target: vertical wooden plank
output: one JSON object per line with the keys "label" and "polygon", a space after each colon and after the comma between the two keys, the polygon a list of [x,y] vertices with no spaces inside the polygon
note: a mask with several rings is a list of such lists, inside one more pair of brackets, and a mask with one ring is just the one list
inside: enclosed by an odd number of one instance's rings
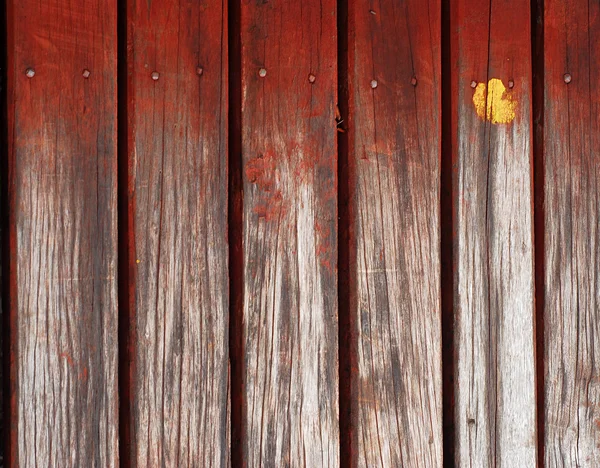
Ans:
{"label": "vertical wooden plank", "polygon": [[543,144],[545,280],[544,289],[544,336],[545,394],[543,411],[544,431],[544,463],[546,467],[571,466],[591,467],[600,465],[600,365],[596,357],[600,352],[600,235],[599,231],[600,209],[600,130],[598,120],[600,100],[597,84],[600,77],[600,4],[596,1],[571,0],[567,1],[546,0],[544,7],[544,95]]}
{"label": "vertical wooden plank", "polygon": [[523,0],[500,1],[454,0],[451,4],[452,122],[454,185],[455,250],[454,255],[456,383],[455,393],[456,461],[458,466],[535,467],[537,462],[534,333],[534,287],[533,254],[531,115],[531,65],[530,2]]}
{"label": "vertical wooden plank", "polygon": [[11,424],[10,395],[11,382],[10,375],[10,313],[8,299],[9,274],[10,264],[8,260],[9,233],[8,228],[9,223],[8,186],[8,132],[7,109],[7,13],[6,2],[0,10],[0,149],[0,209],[3,213],[0,217],[0,291],[1,296],[0,303],[0,461],[4,464],[10,462],[7,452],[9,451],[11,432],[9,428]]}
{"label": "vertical wooden plank", "polygon": [[131,446],[128,453],[134,466],[225,466],[229,464],[228,355],[227,192],[227,56],[226,3],[221,1],[170,0],[166,1],[131,0],[128,4],[127,16],[128,38],[128,62],[129,241],[131,390]]}
{"label": "vertical wooden plank", "polygon": [[335,113],[337,78],[336,6],[334,0],[307,0],[300,2],[242,2],[241,16],[242,104],[242,138],[244,201],[243,207],[244,291],[243,318],[245,357],[245,455],[249,466],[339,466],[339,460],[336,237],[337,214],[336,143]]}
{"label": "vertical wooden plank", "polygon": [[350,310],[353,339],[352,420],[352,466],[418,466],[437,467],[442,465],[442,413],[439,192],[441,141],[441,117],[440,2],[436,0],[381,1],[353,0],[349,2],[349,106],[350,226]]}
{"label": "vertical wooden plank", "polygon": [[11,314],[12,336],[12,466],[114,466],[118,464],[117,327],[116,116],[116,2],[89,0],[77,2],[58,0],[43,2],[28,0],[8,0],[10,206],[11,210]]}

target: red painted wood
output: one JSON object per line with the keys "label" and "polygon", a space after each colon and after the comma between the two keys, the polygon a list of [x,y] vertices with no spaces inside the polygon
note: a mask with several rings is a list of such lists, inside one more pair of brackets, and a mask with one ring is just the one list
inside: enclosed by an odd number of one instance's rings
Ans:
{"label": "red painted wood", "polygon": [[[543,0],[538,89],[532,90],[530,1],[450,0],[447,18],[442,18],[440,0],[341,1],[341,22],[337,23],[336,0],[231,2],[233,13],[217,0],[130,0],[123,4],[121,103],[117,103],[117,2],[7,0],[9,243],[10,369],[10,466],[210,466],[442,466],[536,466],[542,450],[544,467],[599,465],[600,376],[596,363],[600,201],[598,103],[600,5],[581,0]],[[441,294],[447,306],[446,421],[451,432],[442,430]],[[538,97],[536,186],[532,176],[532,93]],[[534,289],[534,249],[536,257],[539,356],[536,396]],[[441,167],[442,97],[445,103],[449,162]],[[445,77],[441,77],[441,21],[449,26]],[[117,265],[117,172],[121,182],[120,269]],[[448,240],[445,266],[440,266],[440,233],[446,228]],[[338,168],[336,119],[342,121],[341,164]],[[342,89],[341,116],[336,113],[339,59]],[[229,370],[229,309],[233,319],[232,366]],[[117,171],[117,119],[122,126],[120,165]],[[533,190],[539,201],[533,249]],[[445,453],[455,459],[442,461],[442,439],[450,440]],[[228,42],[235,44],[230,76]],[[343,283],[338,290],[338,259]],[[228,184],[233,193],[228,212]]]}
{"label": "red painted wood", "polygon": [[442,412],[439,189],[441,142],[441,85],[440,2],[436,0],[407,2],[354,0],[349,2],[349,40],[348,53],[349,109],[348,124],[350,187],[350,305],[352,340],[351,446],[350,461],[352,466],[418,466],[437,467],[442,465]]}
{"label": "red painted wood", "polygon": [[116,3],[97,0],[40,2],[28,0],[8,0],[8,94],[10,207],[11,384],[11,466],[118,466],[117,326],[117,254],[116,45],[117,41]]}
{"label": "red painted wood", "polygon": [[600,366],[597,359],[600,348],[598,325],[600,321],[600,237],[599,226],[600,204],[600,132],[598,116],[600,94],[597,85],[600,75],[600,52],[597,46],[600,36],[600,5],[596,2],[576,0],[563,1],[547,0],[544,5],[543,96],[543,149],[541,169],[544,201],[543,213],[544,277],[543,304],[544,353],[543,357],[545,390],[541,408],[544,434],[544,466],[600,466]]}
{"label": "red painted wood", "polygon": [[130,408],[128,456],[133,466],[225,466],[229,464],[228,353],[227,184],[227,14],[224,2],[131,0],[127,8],[128,73],[127,96],[128,126],[128,162],[129,308]]}
{"label": "red painted wood", "polygon": [[337,79],[336,2],[332,0],[308,0],[301,2],[242,2],[241,15],[243,203],[243,236],[244,274],[243,326],[245,361],[243,393],[245,397],[243,450],[247,466],[339,466],[337,274],[336,122],[335,115]]}
{"label": "red painted wood", "polygon": [[537,458],[534,328],[533,216],[531,116],[531,68],[530,2],[525,0],[499,1],[455,0],[450,3],[451,39],[450,53],[451,75],[451,128],[453,165],[454,287],[455,401],[455,462],[457,466],[536,466]]}

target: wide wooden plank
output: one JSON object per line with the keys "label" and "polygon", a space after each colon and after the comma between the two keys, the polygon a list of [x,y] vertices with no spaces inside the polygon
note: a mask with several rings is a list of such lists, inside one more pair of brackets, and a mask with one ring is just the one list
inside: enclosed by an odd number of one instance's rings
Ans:
{"label": "wide wooden plank", "polygon": [[244,296],[243,305],[243,324],[245,359],[244,380],[245,409],[243,450],[248,466],[339,466],[337,284],[336,263],[337,259],[336,134],[335,112],[337,79],[336,54],[336,2],[332,0],[307,0],[300,2],[242,2],[241,15],[243,201]]}
{"label": "wide wooden plank", "polygon": [[472,0],[452,0],[451,5],[451,105],[455,247],[454,253],[455,369],[455,408],[456,442],[455,461],[458,466],[535,467],[537,462],[536,417],[532,185],[530,1],[514,0],[499,2]]}
{"label": "wide wooden plank", "polygon": [[583,467],[600,466],[600,363],[597,358],[600,353],[600,202],[600,130],[599,125],[600,95],[597,85],[600,75],[600,4],[596,1],[571,0],[567,1],[546,0],[544,8],[544,44],[543,155],[543,170],[544,214],[543,236],[544,252],[544,382],[545,386],[543,411],[544,453],[544,467],[578,466]]}
{"label": "wide wooden plank", "polygon": [[11,466],[118,466],[117,329],[117,247],[116,48],[117,42],[116,3],[98,0],[66,1],[8,0],[8,97],[10,182],[11,318],[12,437]]}
{"label": "wide wooden plank", "polygon": [[440,188],[441,120],[440,2],[436,0],[381,1],[353,0],[349,2],[348,78],[349,84],[349,112],[348,116],[350,228],[350,303],[353,370],[351,400],[351,465],[356,466],[412,466],[439,467],[442,463],[442,411],[439,192]]}
{"label": "wide wooden plank", "polygon": [[220,1],[172,0],[131,0],[127,8],[128,72],[127,96],[128,122],[128,165],[129,303],[130,409],[128,457],[134,466],[225,466],[229,464],[228,358],[227,181],[227,55],[226,3]]}

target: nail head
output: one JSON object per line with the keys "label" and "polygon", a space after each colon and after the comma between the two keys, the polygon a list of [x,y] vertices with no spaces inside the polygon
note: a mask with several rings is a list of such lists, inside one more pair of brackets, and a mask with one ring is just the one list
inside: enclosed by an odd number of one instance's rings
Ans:
{"label": "nail head", "polygon": [[203,68],[201,67],[197,67],[196,71],[197,73],[197,75],[201,76],[203,73]]}
{"label": "nail head", "polygon": [[90,77],[91,73],[88,69],[84,69],[82,73],[82,76],[87,79],[88,78]]}
{"label": "nail head", "polygon": [[33,68],[27,68],[26,71],[26,76],[29,78],[33,78],[35,76],[35,72]]}
{"label": "nail head", "polygon": [[261,77],[265,77],[267,74],[267,72],[265,68],[261,68],[259,71],[259,76]]}
{"label": "nail head", "polygon": [[370,14],[375,15],[376,15],[376,12],[373,10],[369,10]]}
{"label": "nail head", "polygon": [[514,88],[514,82],[513,80],[509,80],[508,82],[508,86],[510,89]]}
{"label": "nail head", "polygon": [[417,84],[417,80],[416,76],[413,76],[411,79],[411,84],[412,86],[416,86]]}
{"label": "nail head", "polygon": [[155,72],[152,72],[151,77],[154,81],[157,81],[158,80],[160,75],[159,74],[157,71],[153,71]]}
{"label": "nail head", "polygon": [[572,78],[570,74],[569,73],[565,73],[563,77],[565,83],[568,84],[572,81]]}
{"label": "nail head", "polygon": [[310,83],[314,83],[316,80],[316,78],[314,74],[309,74],[308,79],[308,80]]}
{"label": "nail head", "polygon": [[473,89],[477,87],[477,81],[473,80],[472,80],[470,84],[471,88],[473,88]]}
{"label": "nail head", "polygon": [[378,84],[377,80],[372,80],[371,83],[371,88],[373,88],[373,89],[377,88]]}

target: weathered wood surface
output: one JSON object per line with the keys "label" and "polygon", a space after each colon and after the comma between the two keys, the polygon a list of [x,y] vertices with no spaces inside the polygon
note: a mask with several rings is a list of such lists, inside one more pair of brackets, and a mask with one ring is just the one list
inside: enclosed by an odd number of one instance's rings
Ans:
{"label": "weathered wood surface", "polygon": [[336,55],[336,2],[332,0],[309,0],[301,2],[241,2],[242,111],[244,284],[243,325],[245,356],[244,384],[245,406],[243,449],[248,466],[339,466],[337,273],[336,123],[335,114],[337,78]]}
{"label": "weathered wood surface", "polygon": [[545,269],[544,300],[544,372],[545,390],[543,412],[544,430],[544,467],[568,466],[591,467],[600,466],[600,367],[597,356],[600,352],[600,235],[599,231],[600,213],[600,132],[598,116],[599,107],[600,51],[597,45],[600,39],[600,7],[599,2],[546,0],[544,10],[544,73],[543,164],[544,190],[544,265]]}
{"label": "weathered wood surface", "polygon": [[130,409],[128,457],[133,466],[224,466],[229,465],[228,350],[227,189],[227,6],[221,1],[158,1],[134,0],[127,3],[128,81],[127,90],[128,124],[129,303]]}
{"label": "weathered wood surface", "polygon": [[454,255],[454,289],[456,375],[455,398],[456,451],[455,460],[457,466],[535,467],[537,461],[534,338],[534,300],[532,196],[530,2],[523,0],[500,2],[469,0],[456,0],[451,3],[452,116],[455,250]]}
{"label": "weathered wood surface", "polygon": [[349,4],[349,43],[348,48],[349,110],[348,121],[350,188],[350,308],[354,359],[352,382],[351,462],[353,466],[418,466],[437,467],[442,465],[442,414],[439,199],[441,124],[440,2],[411,0],[403,4],[390,0],[373,3],[363,0],[356,0]]}
{"label": "weathered wood surface", "polygon": [[8,0],[8,96],[10,193],[11,305],[11,328],[12,428],[10,466],[118,466],[117,329],[117,245],[116,48],[117,44],[116,3],[97,0],[40,2],[28,0]]}

